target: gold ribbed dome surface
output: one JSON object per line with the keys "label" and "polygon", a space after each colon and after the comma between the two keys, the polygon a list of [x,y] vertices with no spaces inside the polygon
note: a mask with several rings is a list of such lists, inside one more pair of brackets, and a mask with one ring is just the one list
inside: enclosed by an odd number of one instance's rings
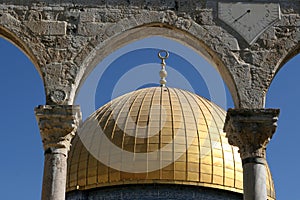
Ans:
{"label": "gold ribbed dome surface", "polygon": [[[180,89],[160,87],[142,89],[126,94],[111,101],[96,111],[87,119],[79,130],[78,135],[74,138],[68,160],[67,191],[78,190],[84,190],[106,186],[129,184],[141,184],[150,183],[173,184],[196,185],[242,193],[243,185],[243,171],[240,156],[237,148],[229,145],[223,129],[226,112],[222,109],[208,100],[186,91]],[[267,168],[267,190],[269,199],[275,199],[274,186],[268,166]]]}

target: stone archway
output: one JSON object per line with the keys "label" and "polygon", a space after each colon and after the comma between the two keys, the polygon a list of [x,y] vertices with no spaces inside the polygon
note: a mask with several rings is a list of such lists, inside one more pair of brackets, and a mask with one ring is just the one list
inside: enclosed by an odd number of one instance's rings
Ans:
{"label": "stone archway", "polygon": [[90,54],[85,59],[82,63],[81,67],[82,71],[79,75],[77,83],[78,83],[75,95],[77,94],[81,86],[88,76],[98,63],[111,53],[124,46],[132,42],[153,36],[161,36],[175,41],[191,48],[192,49],[205,59],[218,71],[222,78],[229,88],[230,91],[236,104],[238,104],[238,98],[236,89],[234,81],[230,73],[221,60],[218,55],[201,40],[195,36],[174,27],[163,24],[154,23],[152,24],[148,24],[143,26],[139,26],[125,31],[120,34],[110,38],[94,47]]}
{"label": "stone archway", "polygon": [[275,74],[272,80],[273,80],[278,72],[291,60],[299,54],[300,54],[300,42],[296,44],[294,45],[296,46],[294,46],[290,49],[289,50],[287,53],[283,54],[275,68]]}
{"label": "stone archway", "polygon": [[4,27],[0,25],[0,37],[2,37],[9,41],[21,50],[31,61],[34,65],[36,69],[42,78],[41,70],[40,69],[37,58],[34,55],[27,44],[19,37],[18,37],[14,34],[8,30]]}
{"label": "stone archway", "polygon": [[[10,193],[15,187],[13,183],[17,182],[23,186],[20,192],[24,198],[31,199],[38,199],[41,193],[33,191],[32,188],[36,188],[41,191],[41,185],[43,169],[43,155],[41,142],[33,111],[33,107],[37,105],[45,103],[44,86],[41,77],[32,62],[24,52],[9,40],[2,35],[0,39],[0,56],[1,60],[0,69],[0,88],[1,96],[0,101],[2,117],[0,117],[1,124],[0,133],[2,139],[0,154],[3,160],[1,167],[2,172],[6,172],[1,174],[3,182],[0,185],[5,187],[2,198],[7,199],[18,199],[18,193]],[[21,165],[22,169],[17,173],[13,173],[16,167]],[[13,147],[13,149],[8,155],[6,150]],[[24,155],[28,155],[25,162]],[[15,122],[18,118],[18,123]]]}

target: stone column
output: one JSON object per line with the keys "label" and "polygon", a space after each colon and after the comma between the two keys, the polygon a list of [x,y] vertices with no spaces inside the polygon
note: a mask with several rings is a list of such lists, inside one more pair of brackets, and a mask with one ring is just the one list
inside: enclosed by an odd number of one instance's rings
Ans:
{"label": "stone column", "polygon": [[243,178],[244,196],[244,200],[267,200],[266,179],[266,147],[273,135],[276,129],[279,112],[279,109],[229,109],[227,113],[224,130],[230,144],[239,147],[239,150],[243,166]]}
{"label": "stone column", "polygon": [[44,170],[43,180],[42,195],[42,200],[64,200],[65,198],[66,179],[67,165],[67,159],[69,148],[70,150],[71,141],[74,136],[78,126],[81,119],[81,114],[79,106],[67,105],[43,105],[35,108],[35,113],[39,126],[45,153]]}

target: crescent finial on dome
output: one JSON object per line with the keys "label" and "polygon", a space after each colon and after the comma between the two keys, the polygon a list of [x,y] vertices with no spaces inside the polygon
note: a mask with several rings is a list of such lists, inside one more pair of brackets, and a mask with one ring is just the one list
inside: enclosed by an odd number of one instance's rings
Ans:
{"label": "crescent finial on dome", "polygon": [[[166,65],[165,61],[169,56],[169,52],[166,50],[161,50],[158,52],[158,56],[161,60],[161,68],[162,66],[160,73],[159,72],[160,76],[160,85],[161,87],[165,87],[166,83],[167,83],[166,79],[167,75],[167,71],[165,69]],[[161,54],[164,53],[164,55]]]}

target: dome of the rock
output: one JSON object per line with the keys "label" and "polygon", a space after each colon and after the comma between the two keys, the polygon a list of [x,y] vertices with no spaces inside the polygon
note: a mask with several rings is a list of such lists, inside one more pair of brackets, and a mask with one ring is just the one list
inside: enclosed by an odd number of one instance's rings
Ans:
{"label": "dome of the rock", "polygon": [[[203,195],[219,195],[221,199],[241,199],[243,190],[243,170],[240,156],[237,148],[230,145],[223,131],[223,127],[226,113],[223,109],[208,100],[190,92],[179,89],[163,87],[153,87],[138,90],[119,97],[106,104],[93,113],[82,125],[73,141],[68,160],[67,189],[67,199],[77,199],[78,195],[85,196],[101,195],[106,195],[106,199],[114,199],[130,192],[132,199],[154,199],[159,196],[159,199],[168,199],[172,198],[169,191],[174,191],[174,195],[189,198],[184,195],[192,195],[197,198]],[[269,199],[275,199],[274,186],[268,166],[267,168],[267,191]]]}

